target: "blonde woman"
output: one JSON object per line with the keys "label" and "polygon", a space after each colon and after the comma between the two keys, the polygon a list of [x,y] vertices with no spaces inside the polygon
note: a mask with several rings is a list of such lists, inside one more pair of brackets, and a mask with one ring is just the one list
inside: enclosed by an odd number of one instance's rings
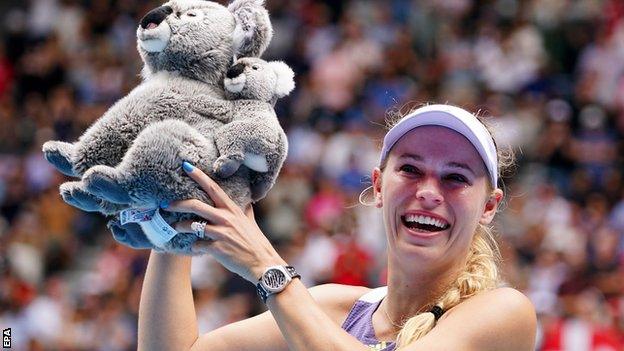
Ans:
{"label": "blonde woman", "polygon": [[476,117],[463,109],[447,105],[431,105],[412,111],[391,128],[385,136],[379,166],[372,171],[372,202],[382,211],[388,245],[388,286],[374,289],[330,284],[306,289],[293,269],[279,255],[257,226],[250,209],[245,211],[236,206],[212,180],[192,165],[183,165],[188,175],[198,182],[216,203],[214,207],[196,200],[185,200],[170,204],[166,210],[194,213],[206,219],[206,223],[177,223],[176,230],[186,232],[203,231],[207,239],[194,247],[211,255],[225,267],[256,285],[269,311],[249,319],[228,325],[203,335],[198,335],[190,282],[190,258],[152,252],[146,274],[141,298],[139,318],[139,350],[363,350],[533,350],[536,326],[535,311],[527,298],[516,290],[502,286],[497,267],[497,249],[488,228],[503,197],[498,181],[501,162],[492,136]]}

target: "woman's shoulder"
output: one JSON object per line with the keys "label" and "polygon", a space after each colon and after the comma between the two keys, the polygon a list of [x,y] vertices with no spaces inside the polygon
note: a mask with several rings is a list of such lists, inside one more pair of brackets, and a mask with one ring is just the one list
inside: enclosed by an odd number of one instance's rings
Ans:
{"label": "woman's shoulder", "polygon": [[372,290],[371,288],[360,286],[355,286],[330,283],[319,285],[309,288],[309,292],[315,300],[323,309],[327,313],[335,320],[344,320],[354,303],[365,294]]}
{"label": "woman's shoulder", "polygon": [[536,322],[536,314],[533,305],[527,297],[518,290],[508,287],[502,287],[481,292],[457,305],[446,313],[440,320],[439,326],[445,325],[454,330],[453,326],[463,329],[467,336],[477,345],[483,346],[476,349],[500,349],[497,345],[506,346],[501,349],[530,349],[525,347],[532,346],[535,340]]}
{"label": "woman's shoulder", "polygon": [[486,307],[481,305],[496,305],[500,304],[509,305],[510,308],[518,308],[522,310],[528,309],[533,310],[533,306],[529,299],[521,292],[513,288],[504,286],[506,287],[499,287],[494,289],[482,291],[469,298],[456,306],[453,310],[462,308],[467,309],[467,308]]}

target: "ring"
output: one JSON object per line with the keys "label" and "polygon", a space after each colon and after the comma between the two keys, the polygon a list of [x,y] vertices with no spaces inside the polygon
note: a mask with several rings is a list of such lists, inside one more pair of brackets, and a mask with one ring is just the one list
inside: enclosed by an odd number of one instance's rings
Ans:
{"label": "ring", "polygon": [[204,238],[205,236],[205,228],[207,224],[206,222],[192,222],[191,225],[191,230],[200,238]]}

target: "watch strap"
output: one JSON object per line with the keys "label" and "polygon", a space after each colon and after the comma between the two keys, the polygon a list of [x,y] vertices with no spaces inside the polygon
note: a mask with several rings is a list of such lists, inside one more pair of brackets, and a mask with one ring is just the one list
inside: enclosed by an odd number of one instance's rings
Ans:
{"label": "watch strap", "polygon": [[[265,289],[265,288],[262,284],[262,277],[261,277],[256,285],[256,290],[259,296],[266,305],[266,301],[270,295],[276,294],[269,291]],[[300,278],[301,276],[297,272],[293,266],[282,266],[288,274],[290,276],[291,280],[290,281],[295,278]],[[286,286],[285,284],[284,289]]]}
{"label": "watch strap", "polygon": [[289,274],[291,278],[291,279],[296,278],[300,278],[301,276],[297,272],[293,266],[284,266],[284,267]]}

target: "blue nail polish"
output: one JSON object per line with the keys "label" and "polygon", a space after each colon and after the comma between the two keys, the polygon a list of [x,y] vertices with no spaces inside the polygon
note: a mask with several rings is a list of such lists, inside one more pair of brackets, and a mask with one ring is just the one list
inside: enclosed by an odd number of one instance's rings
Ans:
{"label": "blue nail polish", "polygon": [[165,209],[169,207],[169,202],[165,200],[164,200],[160,202],[159,207],[163,209]]}
{"label": "blue nail polish", "polygon": [[186,161],[184,161],[182,165],[183,169],[187,172],[192,172],[194,170],[194,166],[190,163]]}

